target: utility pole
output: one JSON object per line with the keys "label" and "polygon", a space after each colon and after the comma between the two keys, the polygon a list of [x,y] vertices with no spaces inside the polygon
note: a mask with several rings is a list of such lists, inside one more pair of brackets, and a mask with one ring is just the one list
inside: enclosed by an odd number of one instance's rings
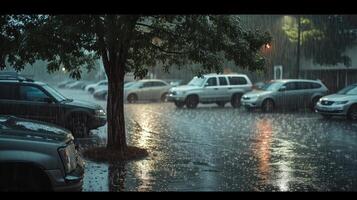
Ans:
{"label": "utility pole", "polygon": [[301,16],[299,15],[297,19],[298,23],[298,31],[297,46],[297,60],[296,64],[297,78],[300,78],[300,45],[301,41],[300,43],[301,33]]}

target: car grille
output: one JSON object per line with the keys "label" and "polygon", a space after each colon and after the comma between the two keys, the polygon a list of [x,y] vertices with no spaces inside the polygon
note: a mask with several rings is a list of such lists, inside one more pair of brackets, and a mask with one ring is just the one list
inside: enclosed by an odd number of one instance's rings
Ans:
{"label": "car grille", "polygon": [[334,101],[330,101],[325,100],[321,101],[321,104],[324,105],[331,105],[335,102]]}

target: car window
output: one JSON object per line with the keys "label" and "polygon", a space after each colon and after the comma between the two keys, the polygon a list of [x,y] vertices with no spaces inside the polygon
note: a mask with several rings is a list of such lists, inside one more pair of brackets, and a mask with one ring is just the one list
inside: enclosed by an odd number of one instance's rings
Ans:
{"label": "car window", "polygon": [[210,79],[209,77],[206,83],[206,86],[217,86],[217,81],[216,77],[211,77]]}
{"label": "car window", "polygon": [[221,86],[225,85],[229,85],[228,84],[226,77],[219,77],[219,82]]}
{"label": "car window", "polygon": [[230,85],[245,85],[247,84],[247,80],[243,77],[231,76],[228,77]]}
{"label": "car window", "polygon": [[342,94],[353,95],[357,95],[357,86],[355,85],[350,85],[337,92],[337,94]]}
{"label": "car window", "polygon": [[108,85],[108,82],[103,82],[99,84],[101,86]]}
{"label": "car window", "polygon": [[153,87],[153,82],[146,82],[143,84],[143,88],[152,87]]}
{"label": "car window", "polygon": [[296,90],[297,89],[297,85],[296,82],[288,82],[290,83],[285,83],[284,86],[286,86],[286,90]]}
{"label": "car window", "polygon": [[311,88],[314,89],[321,88],[321,84],[315,83],[311,83]]}
{"label": "car window", "polygon": [[156,81],[158,82],[153,82],[153,87],[158,87],[167,86],[162,82]]}
{"label": "car window", "polygon": [[309,82],[296,82],[295,84],[297,85],[295,85],[297,90],[299,90],[310,89],[311,87],[311,83]]}
{"label": "car window", "polygon": [[32,86],[20,86],[20,100],[32,101],[41,102],[45,102],[47,97],[48,98],[49,98],[43,91],[36,87]]}
{"label": "car window", "polygon": [[5,84],[4,85],[0,85],[0,99],[7,100],[17,100],[18,98],[18,87],[15,85],[8,84],[10,85]]}

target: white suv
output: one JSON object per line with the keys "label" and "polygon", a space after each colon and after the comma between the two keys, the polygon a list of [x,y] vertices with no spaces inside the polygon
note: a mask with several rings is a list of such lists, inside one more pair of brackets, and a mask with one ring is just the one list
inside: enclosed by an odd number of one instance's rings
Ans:
{"label": "white suv", "polygon": [[167,100],[175,103],[178,108],[182,108],[185,104],[187,108],[196,108],[199,103],[216,103],[219,107],[224,107],[227,102],[230,102],[234,108],[240,107],[241,96],[245,93],[252,90],[252,84],[250,80],[247,75],[241,74],[208,74],[201,77],[195,77],[186,85],[176,87],[169,89],[169,94]]}

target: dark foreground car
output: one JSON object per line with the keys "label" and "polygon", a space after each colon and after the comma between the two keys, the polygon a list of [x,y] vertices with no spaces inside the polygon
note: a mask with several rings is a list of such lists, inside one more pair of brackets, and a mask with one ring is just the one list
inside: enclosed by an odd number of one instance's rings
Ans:
{"label": "dark foreground car", "polygon": [[94,103],[69,99],[65,97],[55,89],[44,83],[34,81],[20,78],[21,77],[1,79],[0,77],[0,115],[10,115],[52,123],[70,129],[75,137],[82,137],[88,135],[89,130],[98,128],[106,124],[106,115],[102,107]]}
{"label": "dark foreground car", "polygon": [[0,191],[81,191],[82,189],[84,170],[84,164],[74,145],[73,137],[70,131],[47,123],[23,119],[10,116],[4,116],[0,115]]}

